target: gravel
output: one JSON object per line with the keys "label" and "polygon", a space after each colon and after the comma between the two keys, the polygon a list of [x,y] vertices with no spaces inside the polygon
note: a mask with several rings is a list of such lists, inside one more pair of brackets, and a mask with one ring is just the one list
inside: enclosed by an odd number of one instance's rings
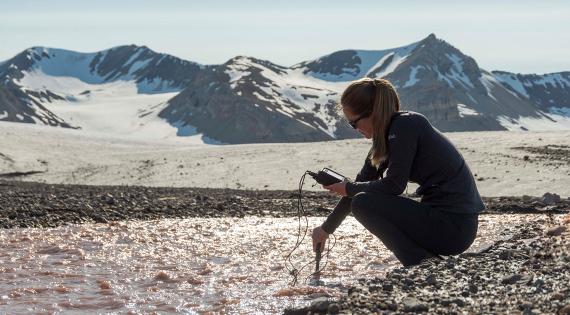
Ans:
{"label": "gravel", "polygon": [[[96,222],[101,223],[122,220],[145,220],[165,218],[212,217],[241,217],[251,215],[269,217],[291,217],[297,215],[298,191],[217,189],[207,188],[157,188],[134,186],[100,186],[60,185],[0,180],[0,228],[29,227],[54,227],[72,223]],[[484,198],[487,208],[486,213],[561,213],[570,207],[570,199],[557,198],[555,203],[545,203],[543,197],[512,197]],[[338,200],[338,197],[327,192],[317,192],[303,191],[303,202],[306,214],[312,216],[327,216]]]}

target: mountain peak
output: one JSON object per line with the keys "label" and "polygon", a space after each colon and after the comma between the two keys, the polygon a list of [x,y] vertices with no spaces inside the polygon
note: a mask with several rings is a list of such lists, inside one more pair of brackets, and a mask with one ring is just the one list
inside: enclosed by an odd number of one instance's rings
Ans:
{"label": "mountain peak", "polygon": [[430,33],[424,40],[434,40],[438,39],[434,33]]}

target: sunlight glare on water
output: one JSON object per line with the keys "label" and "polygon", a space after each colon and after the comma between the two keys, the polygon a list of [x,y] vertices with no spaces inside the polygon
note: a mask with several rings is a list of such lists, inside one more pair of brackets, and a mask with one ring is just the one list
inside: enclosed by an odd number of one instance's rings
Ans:
{"label": "sunlight glare on water", "polygon": [[[311,264],[300,274],[298,286],[289,286],[291,279],[286,268],[284,258],[295,243],[298,227],[296,218],[272,218],[247,217],[243,218],[187,219],[167,219],[152,221],[137,221],[76,225],[54,228],[37,228],[0,230],[0,313],[59,312],[78,314],[97,312],[113,313],[164,312],[192,314],[214,312],[237,313],[281,313],[286,307],[303,306],[318,296],[339,297],[360,277],[381,277],[388,269],[398,265],[397,261],[375,237],[369,233],[352,217],[347,218],[335,233],[337,241],[320,279],[323,283],[317,286],[305,281],[315,266]],[[498,237],[505,227],[534,217],[519,215],[485,215],[481,220],[478,238],[473,247]],[[311,248],[310,229],[322,223],[323,218],[309,218],[309,232],[302,245],[293,255],[293,262],[297,268],[315,258]]]}

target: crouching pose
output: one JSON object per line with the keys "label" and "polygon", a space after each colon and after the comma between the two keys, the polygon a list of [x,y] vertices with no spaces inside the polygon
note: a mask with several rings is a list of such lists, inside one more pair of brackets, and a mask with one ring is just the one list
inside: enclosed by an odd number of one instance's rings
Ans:
{"label": "crouching pose", "polygon": [[[312,234],[314,249],[319,242],[324,246],[325,242],[350,212],[369,231],[379,238],[388,249],[392,251],[404,266],[416,265],[424,259],[438,255],[456,255],[466,250],[474,241],[478,226],[478,213],[485,209],[472,174],[463,157],[446,137],[430,124],[426,117],[413,111],[400,111],[399,98],[394,88],[387,80],[365,78],[353,82],[347,87],[341,98],[342,111],[351,126],[356,129],[368,139],[372,139],[372,145],[361,170],[353,181],[345,181],[323,187],[343,197],[322,225],[314,229]],[[415,194],[422,196],[420,202],[401,196],[409,181],[420,184]]]}

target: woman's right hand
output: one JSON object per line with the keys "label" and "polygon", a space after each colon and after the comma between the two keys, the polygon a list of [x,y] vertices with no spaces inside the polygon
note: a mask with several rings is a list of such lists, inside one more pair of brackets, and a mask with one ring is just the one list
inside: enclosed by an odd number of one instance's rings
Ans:
{"label": "woman's right hand", "polygon": [[320,226],[313,229],[312,237],[313,243],[313,251],[317,252],[317,244],[321,243],[320,244],[320,247],[321,253],[325,247],[325,243],[328,238],[329,235],[326,231],[325,233],[324,229]]}

